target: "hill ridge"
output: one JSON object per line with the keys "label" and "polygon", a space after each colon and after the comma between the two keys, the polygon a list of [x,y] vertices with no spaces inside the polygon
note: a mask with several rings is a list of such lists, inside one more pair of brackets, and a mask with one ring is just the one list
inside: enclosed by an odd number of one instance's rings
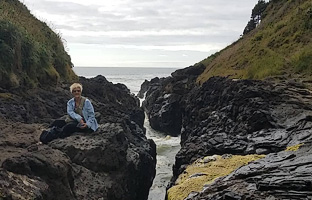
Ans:
{"label": "hill ridge", "polygon": [[61,81],[70,82],[78,79],[72,69],[73,64],[69,55],[65,50],[61,37],[52,30],[46,23],[39,20],[34,16],[30,12],[25,5],[17,0],[2,0],[0,3],[0,73],[0,79],[1,87],[8,89],[22,87],[32,88],[44,85],[55,85]]}
{"label": "hill ridge", "polygon": [[198,77],[197,82],[202,83],[214,76],[228,76],[232,78],[249,79],[262,79],[274,76],[297,76],[309,79],[312,74],[312,0],[293,1],[289,0],[284,0],[278,1],[274,0],[269,2],[263,14],[264,16],[260,24],[255,29],[244,35],[235,42],[219,52],[194,65],[203,64],[207,69]]}

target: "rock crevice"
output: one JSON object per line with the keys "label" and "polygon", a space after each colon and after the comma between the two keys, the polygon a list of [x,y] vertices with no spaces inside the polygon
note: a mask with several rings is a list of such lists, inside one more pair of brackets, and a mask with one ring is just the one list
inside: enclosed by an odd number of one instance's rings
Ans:
{"label": "rock crevice", "polygon": [[[180,81],[173,76],[159,81],[158,87],[151,85],[144,104],[147,111],[153,118],[155,114],[160,117],[165,113],[170,113],[170,120],[166,122],[168,126],[173,126],[170,121],[181,120],[181,149],[176,156],[176,160],[173,169],[173,176],[169,188],[175,184],[178,177],[185,172],[186,168],[195,161],[206,156],[230,154],[241,155],[260,154],[277,156],[268,156],[263,160],[256,161],[244,167],[246,173],[253,173],[252,178],[261,177],[259,181],[255,181],[257,185],[249,184],[249,178],[240,173],[235,180],[230,178],[233,174],[222,179],[222,184],[215,183],[207,186],[205,190],[201,193],[189,195],[189,199],[220,199],[224,198],[237,199],[254,198],[243,191],[243,185],[256,191],[255,199],[264,199],[270,196],[277,198],[286,197],[286,184],[290,184],[288,189],[294,191],[287,196],[294,195],[294,200],[303,197],[308,198],[310,194],[303,195],[301,191],[308,187],[310,179],[300,172],[286,175],[285,171],[290,170],[290,164],[295,168],[302,168],[310,173],[312,169],[307,161],[302,167],[300,158],[307,158],[311,139],[311,119],[312,113],[311,92],[305,85],[295,80],[279,81],[281,82],[249,80],[236,80],[220,77],[212,77],[202,85]],[[305,149],[300,151],[303,157],[296,159],[298,153],[283,153],[287,147],[305,142]],[[178,103],[181,117],[174,116],[177,111],[161,109],[164,105],[169,108]],[[273,165],[267,164],[272,168],[267,168],[263,171],[261,167],[268,163],[274,163],[276,158],[281,159],[279,164]],[[188,88],[183,91],[174,88]],[[296,186],[296,181],[299,185],[302,181],[302,187]],[[285,181],[287,177],[294,182]],[[280,155],[288,155],[284,158],[280,158]],[[166,118],[156,119],[160,122]],[[268,191],[262,195],[260,191]],[[270,178],[267,176],[270,171]]]}

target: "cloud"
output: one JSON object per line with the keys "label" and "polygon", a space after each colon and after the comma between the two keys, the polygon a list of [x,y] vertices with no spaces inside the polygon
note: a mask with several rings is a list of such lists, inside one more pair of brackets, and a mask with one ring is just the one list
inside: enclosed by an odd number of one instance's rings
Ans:
{"label": "cloud", "polygon": [[[69,45],[73,44],[96,45],[102,45],[102,48],[115,48],[138,49],[145,50],[149,48],[153,49],[173,51],[178,51],[182,50],[187,51],[210,52],[218,50],[233,42],[238,39],[250,17],[251,10],[258,0],[237,0],[233,1],[225,0],[118,0],[111,1],[105,0],[23,0],[35,16],[49,24],[63,36]],[[155,57],[162,55],[158,51]],[[183,57],[191,59],[191,56]]]}
{"label": "cloud", "polygon": [[[235,1],[221,0],[155,0],[151,1],[141,0],[130,0],[126,1],[122,0],[116,0],[112,3],[108,1],[97,1],[93,0],[85,1],[65,1],[56,0],[52,1],[46,0],[23,0],[30,8],[35,8],[34,12],[44,18],[46,16],[48,20],[52,20],[56,27],[66,25],[69,27],[77,28],[77,24],[85,24],[79,29],[84,32],[85,28],[95,31],[121,31],[136,30],[189,29],[205,28],[208,29],[221,29],[227,26],[236,29],[236,25],[241,24],[246,24],[250,15],[252,6],[256,0],[239,0]],[[61,18],[64,20],[53,20],[53,17]],[[90,2],[87,6],[85,2]]]}

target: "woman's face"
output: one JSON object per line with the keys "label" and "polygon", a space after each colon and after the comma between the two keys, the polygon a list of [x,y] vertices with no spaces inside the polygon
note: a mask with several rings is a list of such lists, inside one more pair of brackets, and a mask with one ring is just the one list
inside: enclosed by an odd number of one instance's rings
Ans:
{"label": "woman's face", "polygon": [[73,89],[72,92],[72,93],[75,98],[79,98],[81,95],[81,89],[78,87],[77,87]]}

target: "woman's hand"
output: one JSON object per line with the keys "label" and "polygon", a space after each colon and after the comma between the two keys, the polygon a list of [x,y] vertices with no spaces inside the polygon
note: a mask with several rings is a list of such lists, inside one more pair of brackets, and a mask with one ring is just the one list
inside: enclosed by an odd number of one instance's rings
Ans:
{"label": "woman's hand", "polygon": [[83,129],[84,129],[88,126],[87,125],[82,118],[80,121],[80,127],[78,128]]}
{"label": "woman's hand", "polygon": [[83,129],[87,128],[87,124],[86,123],[82,123],[81,127],[79,128]]}

